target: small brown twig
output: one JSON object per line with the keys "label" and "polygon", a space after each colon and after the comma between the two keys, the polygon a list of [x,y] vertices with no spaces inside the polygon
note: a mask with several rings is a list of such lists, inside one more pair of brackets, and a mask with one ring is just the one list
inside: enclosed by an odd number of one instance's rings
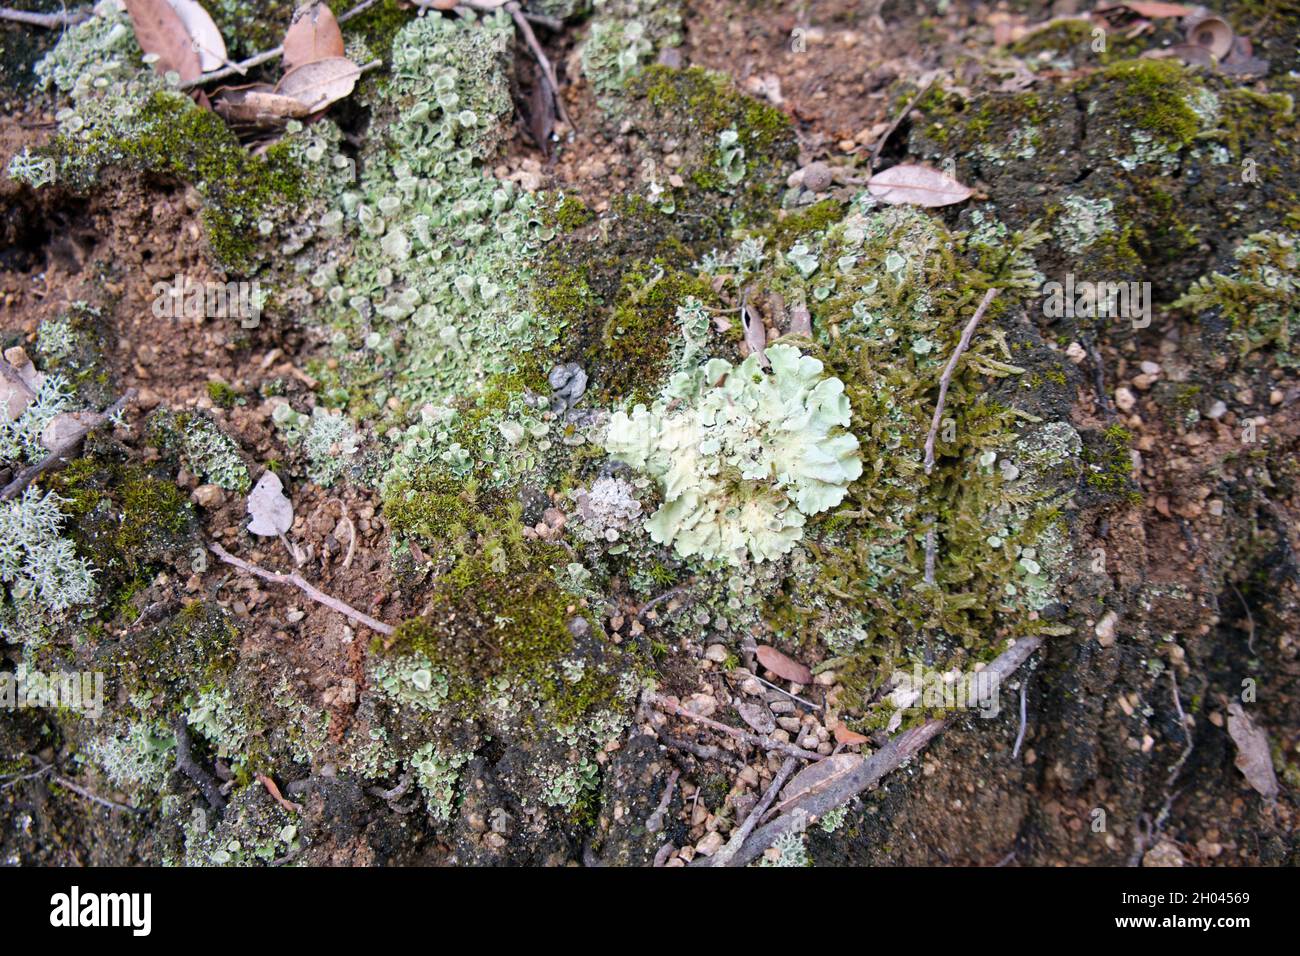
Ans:
{"label": "small brown twig", "polygon": [[504,7],[510,14],[538,65],[544,80],[551,88],[560,117],[571,130],[576,130],[565,106],[557,76],[551,63],[545,53],[519,3],[515,0],[510,0]]}
{"label": "small brown twig", "polygon": [[663,829],[665,817],[675,791],[680,774],[679,769],[674,769],[671,773],[657,808],[647,819],[645,826],[646,832],[655,833]]}
{"label": "small brown twig", "polygon": [[1026,732],[1027,726],[1026,694],[1028,678],[1021,680],[1019,703],[1019,730],[1012,750],[1012,759],[1018,759]]}
{"label": "small brown twig", "polygon": [[86,423],[81,425],[62,443],[45,458],[20,472],[13,480],[0,491],[0,500],[7,500],[16,497],[34,480],[49,469],[66,462],[81,441],[93,430],[117,415],[134,398],[136,391],[132,388],[104,411],[94,416]]}
{"label": "small brown twig", "polygon": [[665,696],[653,693],[650,697],[651,704],[663,712],[673,714],[722,732],[766,750],[773,751],[811,761],[819,761],[824,759],[823,755],[767,737],[760,736],[693,713]]}
{"label": "small brown twig", "polygon": [[963,330],[960,339],[941,376],[939,393],[930,429],[925,444],[924,466],[927,476],[932,472],[935,457],[934,447],[940,425],[950,381],[961,357],[968,347],[975,330],[987,309],[1000,290],[996,288],[989,288],[975,313]]}
{"label": "small brown twig", "polygon": [[870,154],[869,169],[874,171],[878,163],[880,153],[885,145],[899,126],[933,84],[935,77],[932,75],[896,117],[874,145]]}
{"label": "small brown twig", "polygon": [[725,846],[712,857],[711,866],[726,867],[755,828],[775,799],[781,788],[797,766],[795,758],[789,756],[783,764],[778,773],[758,803],[752,810],[742,825],[733,833]]}
{"label": "small brown twig", "polygon": [[295,813],[302,813],[302,806],[284,797],[275,781],[269,775],[258,773],[256,778],[264,787],[272,798],[285,810]]}
{"label": "small brown twig", "polygon": [[175,739],[177,768],[197,786],[213,810],[219,812],[225,808],[226,801],[215,778],[194,760],[192,749],[192,744],[185,715],[179,713],[172,723]]}
{"label": "small brown twig", "polygon": [[396,632],[394,628],[317,589],[298,574],[287,574],[270,571],[232,555],[219,544],[212,542],[207,546],[222,561],[272,583],[292,585],[300,589],[315,601],[350,618],[383,635],[390,636]]}
{"label": "small brown twig", "polygon": [[6,7],[0,9],[0,19],[50,29],[54,29],[74,25],[89,17],[92,12],[89,8],[82,8],[70,11],[65,10],[57,13],[41,13],[22,11]]}

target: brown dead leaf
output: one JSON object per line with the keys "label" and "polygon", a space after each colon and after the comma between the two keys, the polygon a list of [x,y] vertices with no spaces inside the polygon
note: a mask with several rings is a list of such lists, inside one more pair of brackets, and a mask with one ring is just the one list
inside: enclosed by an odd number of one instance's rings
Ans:
{"label": "brown dead leaf", "polygon": [[182,83],[190,83],[198,79],[202,72],[200,53],[196,50],[191,36],[179,14],[166,0],[123,0],[133,25],[138,44],[145,53],[156,55],[155,70],[160,73],[173,71],[178,74]]}
{"label": "brown dead leaf", "polygon": [[773,647],[761,644],[757,646],[756,654],[759,661],[765,668],[778,676],[795,683],[808,684],[812,682],[812,672],[804,665],[799,663]]}
{"label": "brown dead leaf", "polygon": [[40,438],[42,446],[52,453],[96,425],[101,419],[97,413],[89,411],[78,412],[66,412],[57,414],[45,425]]}
{"label": "brown dead leaf", "polygon": [[844,745],[848,746],[864,744],[870,742],[868,737],[850,730],[843,722],[838,721],[830,728],[837,742]]}
{"label": "brown dead leaf", "polygon": [[4,359],[0,359],[0,421],[17,421],[35,398],[35,392],[25,382],[18,371]]}
{"label": "brown dead leaf", "polygon": [[1253,788],[1268,801],[1274,799],[1278,793],[1278,786],[1272,762],[1268,736],[1266,731],[1254,724],[1238,702],[1232,700],[1228,705],[1227,730],[1238,751],[1235,764]]}
{"label": "brown dead leaf", "polygon": [[866,186],[873,197],[888,204],[911,204],[929,207],[946,206],[964,201],[972,195],[972,190],[947,174],[928,167],[912,164],[900,164],[873,175]]}
{"label": "brown dead leaf", "polygon": [[858,767],[865,760],[862,756],[855,754],[838,754],[811,764],[794,776],[780,793],[780,802],[773,808],[776,813],[783,813],[797,804],[822,791]]}
{"label": "brown dead leaf", "polygon": [[167,0],[183,24],[191,39],[191,46],[199,55],[201,71],[207,72],[219,69],[228,63],[227,50],[219,29],[203,6],[196,0]]}
{"label": "brown dead leaf", "polygon": [[1195,12],[1193,8],[1179,4],[1164,2],[1147,2],[1147,0],[1125,0],[1123,2],[1100,4],[1097,8],[1097,12],[1114,9],[1126,9],[1139,16],[1150,19],[1167,18],[1179,18],[1191,15]]}
{"label": "brown dead leaf", "polygon": [[771,734],[776,727],[774,716],[765,705],[751,702],[740,702],[735,705],[738,713],[746,723],[755,731],[760,734]]}
{"label": "brown dead leaf", "polygon": [[276,94],[297,98],[312,114],[351,94],[361,73],[360,68],[347,57],[331,57],[301,65],[287,72],[275,87]]}
{"label": "brown dead leaf", "polygon": [[299,7],[295,12],[283,42],[283,64],[286,72],[302,65],[330,58],[340,58],[345,56],[344,40],[338,22],[328,5],[322,2],[316,2]]}
{"label": "brown dead leaf", "polygon": [[296,98],[275,93],[274,88],[268,84],[257,84],[249,87],[239,88],[226,88],[216,91],[212,101],[214,111],[229,122],[236,124],[245,124],[261,127],[272,127],[279,126],[289,119],[300,119],[310,115],[310,110]]}
{"label": "brown dead leaf", "polygon": [[788,334],[812,338],[812,325],[810,312],[806,305],[797,304],[790,311],[790,318],[788,330]]}

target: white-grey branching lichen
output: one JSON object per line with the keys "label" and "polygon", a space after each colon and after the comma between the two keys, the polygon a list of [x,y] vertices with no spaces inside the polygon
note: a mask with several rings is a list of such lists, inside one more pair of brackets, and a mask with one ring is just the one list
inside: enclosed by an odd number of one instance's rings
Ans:
{"label": "white-grey branching lichen", "polygon": [[863,470],[857,440],[849,430],[850,410],[842,382],[824,374],[823,363],[786,344],[767,349],[772,372],[764,373],[755,354],[735,367],[720,358],[673,377],[662,397],[649,409],[639,404],[631,413],[615,412],[604,443],[611,456],[655,477],[666,500],[645,525],[654,541],[672,545],[678,554],[740,563],[747,554],[759,563],[786,554],[800,538],[807,517],[837,506]]}
{"label": "white-grey branching lichen", "polygon": [[58,613],[91,600],[95,591],[93,571],[89,563],[77,555],[72,542],[59,536],[64,517],[59,507],[62,500],[52,492],[44,492],[29,486],[18,499],[0,503],[0,581],[6,586],[13,602],[32,601],[50,612]]}

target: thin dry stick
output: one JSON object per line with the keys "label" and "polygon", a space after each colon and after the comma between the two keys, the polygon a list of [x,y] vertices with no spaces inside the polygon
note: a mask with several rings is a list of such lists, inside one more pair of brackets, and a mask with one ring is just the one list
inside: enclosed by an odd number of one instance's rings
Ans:
{"label": "thin dry stick", "polygon": [[46,471],[66,461],[89,432],[116,416],[136,395],[135,389],[129,389],[126,393],[104,411],[95,416],[89,422],[78,427],[72,435],[41,461],[23,470],[0,492],[0,500],[10,499],[18,495],[34,480]]}
{"label": "thin dry stick", "polygon": [[821,705],[812,702],[789,692],[757,675],[753,675],[759,682],[771,689],[813,710],[822,710]]}
{"label": "thin dry stick", "polygon": [[519,3],[512,0],[504,5],[525,40],[542,73],[544,79],[551,87],[560,117],[571,130],[575,128],[564,104],[557,76],[552,65],[549,61]]}
{"label": "thin dry stick", "polygon": [[1012,758],[1017,760],[1024,740],[1027,726],[1026,693],[1028,680],[1024,679],[1021,683],[1019,705],[1019,717],[1020,721],[1018,734],[1013,749]]}
{"label": "thin dry stick", "polygon": [[819,761],[824,759],[823,755],[786,743],[757,735],[693,713],[663,695],[653,694],[649,696],[651,704],[662,711],[673,714],[722,732],[764,749],[783,753],[806,760]]}
{"label": "thin dry stick", "polygon": [[212,542],[208,548],[224,562],[272,583],[293,585],[303,591],[312,599],[364,625],[381,634],[391,635],[396,632],[393,627],[355,609],[340,600],[322,592],[310,584],[298,574],[287,574],[270,571],[232,555],[219,544]]}
{"label": "thin dry stick", "polygon": [[927,92],[934,81],[935,77],[931,76],[892,122],[873,147],[870,155],[869,170],[875,170],[881,151],[898,127],[914,108],[921,98]]}
{"label": "thin dry stick", "polygon": [[[895,735],[879,750],[825,788],[811,793],[797,800],[792,807],[770,822],[756,829],[744,843],[731,861],[731,865],[742,866],[756,859],[783,834],[814,819],[820,818],[878,783],[883,777],[903,764],[918,753],[948,725],[948,719],[935,719]],[[1004,681],[1022,665],[1044,642],[1040,636],[1030,636],[1019,640],[987,666],[983,672],[993,675],[998,684]],[[710,866],[715,864],[707,858],[699,858],[690,865]]]}
{"label": "thin dry stick", "polygon": [[655,833],[663,829],[665,817],[676,787],[681,772],[675,768],[670,775],[659,803],[656,809],[646,821],[645,827],[648,832]]}
{"label": "thin dry stick", "polygon": [[[196,79],[188,83],[182,84],[182,90],[238,75],[243,76],[251,69],[283,56],[284,49],[282,44],[272,48],[217,70],[202,74]],[[335,19],[341,25],[374,5],[377,0],[366,0]]]}
{"label": "thin dry stick", "polygon": [[195,761],[192,751],[192,742],[189,734],[187,720],[184,714],[178,714],[172,725],[175,736],[176,758],[177,768],[199,788],[213,810],[219,812],[225,808],[226,801],[213,775]]}
{"label": "thin dry stick", "polygon": [[92,11],[86,8],[56,13],[41,13],[22,11],[9,8],[0,8],[0,20],[4,20],[51,29],[74,25],[89,17]]}
{"label": "thin dry stick", "polygon": [[934,448],[950,382],[956,367],[962,355],[969,346],[973,334],[988,307],[1000,290],[996,288],[989,288],[975,313],[962,332],[959,342],[941,376],[939,394],[930,429],[925,444],[925,472],[928,476],[932,471],[934,463]]}
{"label": "thin dry stick", "polygon": [[745,841],[774,801],[776,796],[797,765],[795,758],[791,757],[786,759],[772,783],[738,830],[733,833],[726,845],[713,856],[712,866],[723,867],[728,866]]}

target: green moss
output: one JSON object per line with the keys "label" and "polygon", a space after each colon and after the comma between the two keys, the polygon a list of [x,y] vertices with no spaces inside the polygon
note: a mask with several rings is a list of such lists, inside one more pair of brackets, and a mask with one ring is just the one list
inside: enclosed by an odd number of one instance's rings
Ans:
{"label": "green moss", "polygon": [[209,397],[217,406],[227,409],[233,408],[240,396],[239,392],[225,382],[215,380],[208,382],[206,387]]}
{"label": "green moss", "polygon": [[674,342],[679,336],[676,309],[691,295],[707,303],[714,298],[711,286],[696,277],[667,267],[660,261],[645,267],[634,268],[624,274],[618,298],[598,343],[588,356],[589,367],[597,369],[603,399],[616,401],[629,396],[648,397],[648,392],[665,370]]}
{"label": "green moss", "polygon": [[100,572],[100,582],[107,590],[110,606],[125,608],[132,597],[152,578],[151,570],[184,545],[194,524],[193,510],[185,494],[172,483],[154,476],[141,467],[86,456],[43,478],[41,482],[65,500],[63,510],[72,520],[67,531],[79,550]]}
{"label": "green moss", "polygon": [[400,6],[397,0],[382,0],[342,26],[346,36],[360,35],[373,52],[387,60],[395,37],[417,12],[413,8]]}
{"label": "green moss", "polygon": [[839,200],[827,199],[781,217],[759,234],[766,236],[773,247],[783,249],[787,248],[801,236],[822,231],[842,218],[844,206]]}
{"label": "green moss", "polygon": [[476,702],[487,692],[509,688],[515,693],[541,702],[552,720],[563,724],[614,701],[618,673],[598,666],[583,666],[579,677],[564,673],[564,662],[591,657],[577,645],[575,621],[584,621],[591,634],[600,634],[596,622],[554,579],[547,565],[568,559],[563,550],[520,539],[513,545],[508,544],[461,558],[440,582],[423,616],[401,623],[385,653],[422,655],[449,679],[448,696],[453,701]]}
{"label": "green moss", "polygon": [[649,67],[631,82],[630,93],[634,96],[643,96],[653,108],[661,113],[680,116],[695,127],[698,136],[712,139],[728,128],[736,128],[741,143],[754,159],[768,159],[788,153],[791,145],[789,118],[778,109],[740,93],[726,75],[695,67],[676,69],[661,65]]}
{"label": "green moss", "polygon": [[556,227],[560,230],[571,231],[580,228],[595,220],[595,215],[580,198],[565,195],[558,198],[548,209],[543,212],[545,222]]}
{"label": "green moss", "polygon": [[1141,493],[1134,487],[1133,472],[1133,462],[1131,453],[1132,433],[1122,425],[1114,424],[1102,431],[1100,449],[1092,450],[1085,448],[1084,460],[1088,467],[1086,482],[1093,489],[1118,496],[1132,503],[1141,502]]}
{"label": "green moss", "polygon": [[1116,88],[1118,114],[1140,128],[1154,135],[1158,141],[1175,148],[1187,146],[1194,140],[1200,128],[1200,121],[1186,100],[1191,88],[1186,72],[1181,65],[1170,59],[1123,60],[1110,65],[1101,74],[1102,79]]}
{"label": "green moss", "polygon": [[416,538],[425,543],[461,539],[473,525],[479,506],[476,487],[472,482],[467,484],[449,476],[441,476],[425,468],[410,480],[399,481],[386,488],[383,500],[383,514],[392,533],[399,538]]}
{"label": "green moss", "polygon": [[199,108],[182,93],[156,90],[139,109],[129,135],[99,130],[88,141],[57,137],[52,148],[61,168],[75,180],[84,181],[106,163],[120,163],[154,173],[168,174],[196,186],[206,199],[203,216],[210,248],[219,263],[237,272],[251,267],[261,242],[256,230],[259,222],[301,201],[304,195],[302,172],[283,140],[258,157],[245,150],[225,122],[213,112]]}
{"label": "green moss", "polygon": [[227,682],[238,658],[239,632],[231,619],[217,605],[196,601],[186,605],[165,623],[141,631],[127,630],[119,641],[102,649],[102,660],[116,671],[129,694],[152,693],[166,711],[181,706],[186,698],[214,685]]}

